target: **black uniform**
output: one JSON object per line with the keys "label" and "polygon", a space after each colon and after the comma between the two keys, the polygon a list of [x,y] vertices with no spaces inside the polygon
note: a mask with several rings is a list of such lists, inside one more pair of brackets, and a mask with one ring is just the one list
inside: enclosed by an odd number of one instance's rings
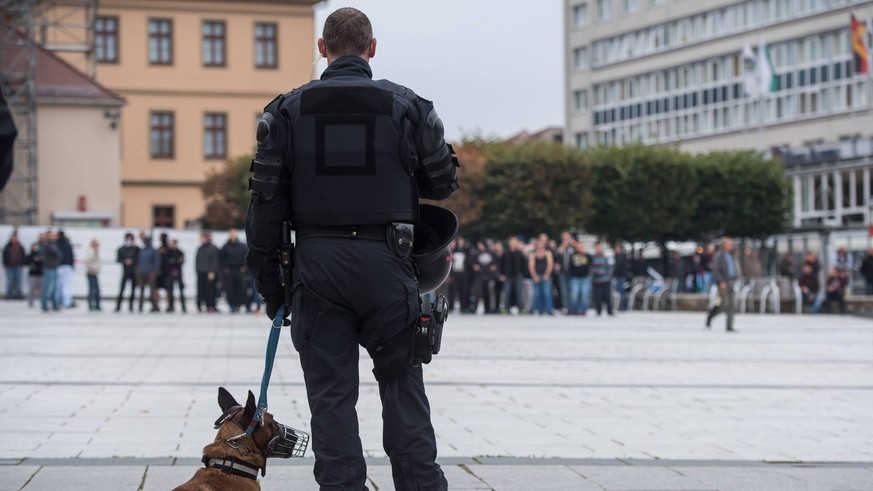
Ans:
{"label": "black uniform", "polygon": [[136,265],[139,255],[139,247],[132,244],[126,244],[120,247],[117,252],[117,262],[122,264],[122,276],[116,304],[116,312],[120,311],[125,287],[128,282],[131,284],[131,291],[129,301],[129,309],[132,313],[136,289],[135,271]]}
{"label": "black uniform", "polygon": [[246,271],[245,258],[247,251],[246,245],[236,240],[229,240],[221,249],[219,254],[219,258],[222,270],[221,281],[222,287],[225,293],[225,297],[229,305],[231,312],[238,312],[241,306],[246,303],[247,299],[245,288],[245,277]]}
{"label": "black uniform", "polygon": [[435,462],[436,445],[421,369],[409,367],[411,329],[420,314],[419,290],[411,258],[385,244],[392,223],[417,223],[418,198],[445,199],[457,188],[454,159],[443,138],[443,127],[431,104],[404,87],[385,80],[373,81],[369,64],[361,58],[348,56],[335,59],[319,79],[276,99],[266,109],[258,128],[258,149],[252,165],[252,199],[247,219],[248,264],[268,305],[282,295],[277,252],[281,241],[281,223],[289,219],[296,232],[295,267],[293,274],[292,340],[300,356],[312,417],[312,433],[316,480],[323,489],[365,489],[366,468],[359,436],[357,416],[359,345],[364,346],[373,360],[383,407],[383,443],[392,465],[395,487],[399,490],[435,490],[448,488],[441,469]]}

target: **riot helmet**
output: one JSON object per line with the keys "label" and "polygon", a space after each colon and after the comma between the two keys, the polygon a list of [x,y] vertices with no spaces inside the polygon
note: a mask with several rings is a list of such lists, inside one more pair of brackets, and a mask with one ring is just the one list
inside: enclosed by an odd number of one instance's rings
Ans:
{"label": "riot helmet", "polygon": [[415,228],[412,258],[417,270],[420,293],[422,294],[434,291],[445,282],[451,270],[452,264],[452,253],[449,246],[459,230],[459,221],[455,214],[447,209],[427,204],[419,204],[419,223]]}

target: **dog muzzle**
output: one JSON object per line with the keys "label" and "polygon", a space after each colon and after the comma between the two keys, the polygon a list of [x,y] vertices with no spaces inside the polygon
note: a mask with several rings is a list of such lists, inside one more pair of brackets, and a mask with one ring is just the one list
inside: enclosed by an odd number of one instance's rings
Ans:
{"label": "dog muzzle", "polygon": [[277,427],[277,435],[269,441],[267,445],[266,456],[269,458],[282,458],[303,457],[309,441],[309,435],[304,432],[282,424],[274,422]]}

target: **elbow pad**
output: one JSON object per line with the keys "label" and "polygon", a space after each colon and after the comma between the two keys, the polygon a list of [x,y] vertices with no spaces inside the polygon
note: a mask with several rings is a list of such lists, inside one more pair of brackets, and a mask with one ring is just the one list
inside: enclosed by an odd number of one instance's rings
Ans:
{"label": "elbow pad", "polygon": [[288,128],[281,117],[277,117],[274,112],[281,101],[282,95],[268,105],[257,124],[257,130],[256,134],[258,145],[255,156],[251,163],[250,170],[253,174],[249,179],[249,188],[254,203],[271,201],[278,195],[286,196],[290,194],[290,173],[286,164],[286,154],[285,150],[288,143]]}
{"label": "elbow pad", "polygon": [[417,101],[420,117],[415,135],[415,143],[420,162],[426,174],[436,190],[454,191],[458,186],[454,169],[458,166],[458,162],[453,153],[451,146],[446,143],[444,137],[444,126],[430,101],[419,98]]}

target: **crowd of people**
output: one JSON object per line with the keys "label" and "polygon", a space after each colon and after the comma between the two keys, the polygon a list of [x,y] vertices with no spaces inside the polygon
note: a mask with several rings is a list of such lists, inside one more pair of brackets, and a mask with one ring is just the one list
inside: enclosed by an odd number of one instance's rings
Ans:
{"label": "crowd of people", "polygon": [[[133,233],[126,233],[123,245],[116,250],[115,261],[121,266],[121,279],[115,303],[115,312],[121,312],[126,303],[128,312],[160,312],[163,304],[165,312],[187,312],[183,267],[186,262],[186,254],[179,248],[177,239],[170,239],[166,233],[160,234],[158,244],[154,244],[151,236],[141,231],[137,240]],[[7,282],[6,299],[26,299],[30,307],[38,303],[44,313],[75,307],[72,286],[75,257],[73,246],[62,230],[47,230],[27,249],[20,243],[17,233],[13,233],[3,250],[3,262]],[[217,300],[223,295],[230,312],[260,312],[261,300],[245,262],[248,247],[239,241],[237,232],[231,229],[227,242],[220,248],[212,243],[211,233],[202,231],[194,260],[197,283],[196,308],[198,312],[215,313]],[[99,240],[90,241],[83,260],[88,286],[87,302],[90,311],[102,311],[100,278],[103,261]]]}
{"label": "crowd of people", "polygon": [[609,316],[614,315],[613,288],[618,292],[620,300],[616,310],[627,310],[627,287],[632,277],[629,258],[621,246],[616,246],[611,256],[606,256],[604,244],[597,242],[590,253],[583,242],[577,241],[569,231],[564,231],[558,243],[544,234],[527,241],[517,236],[510,237],[505,246],[502,242],[489,239],[478,239],[471,243],[461,236],[452,243],[453,265],[449,278],[444,287],[450,310],[458,310],[462,313],[475,313],[480,308],[486,315],[499,313],[553,315],[558,311],[568,315],[586,316],[592,308],[599,316],[605,311]]}
{"label": "crowd of people", "polygon": [[[593,310],[599,315],[628,309],[628,293],[633,277],[649,275],[643,259],[628,253],[622,245],[616,245],[608,255],[605,244],[597,242],[590,249],[566,230],[557,241],[543,234],[529,240],[519,236],[510,237],[506,242],[484,238],[470,242],[460,236],[452,242],[453,264],[449,279],[442,288],[452,309],[462,313],[509,314],[573,315],[584,316]],[[115,258],[122,272],[118,293],[115,297],[115,310],[160,312],[162,304],[166,312],[187,311],[182,270],[187,258],[176,241],[162,232],[156,245],[150,235],[139,231],[138,241],[133,233],[126,233],[124,244],[117,250]],[[3,249],[7,299],[26,299],[30,306],[37,304],[46,312],[75,306],[72,287],[75,258],[73,246],[63,230],[47,230],[27,250],[14,232]],[[245,262],[247,247],[231,229],[227,242],[220,247],[213,244],[211,232],[202,232],[193,265],[196,276],[196,308],[198,312],[217,313],[216,303],[223,297],[230,312],[260,312],[261,300]],[[798,282],[806,309],[812,313],[846,311],[846,293],[850,274],[856,267],[853,256],[841,246],[833,257],[821,289],[820,263],[816,252],[808,251],[799,263],[791,252],[783,256],[779,265],[779,275]],[[717,251],[715,244],[704,244],[686,258],[675,252],[664,276],[678,279],[677,291],[685,293],[707,293],[713,285],[712,261]],[[83,258],[88,287],[88,309],[101,311],[101,269],[103,262],[99,241],[92,239]],[[866,295],[873,295],[873,251],[871,247],[858,268],[866,283]],[[750,255],[748,249],[739,255],[744,276],[755,275],[755,261],[743,258]]]}

